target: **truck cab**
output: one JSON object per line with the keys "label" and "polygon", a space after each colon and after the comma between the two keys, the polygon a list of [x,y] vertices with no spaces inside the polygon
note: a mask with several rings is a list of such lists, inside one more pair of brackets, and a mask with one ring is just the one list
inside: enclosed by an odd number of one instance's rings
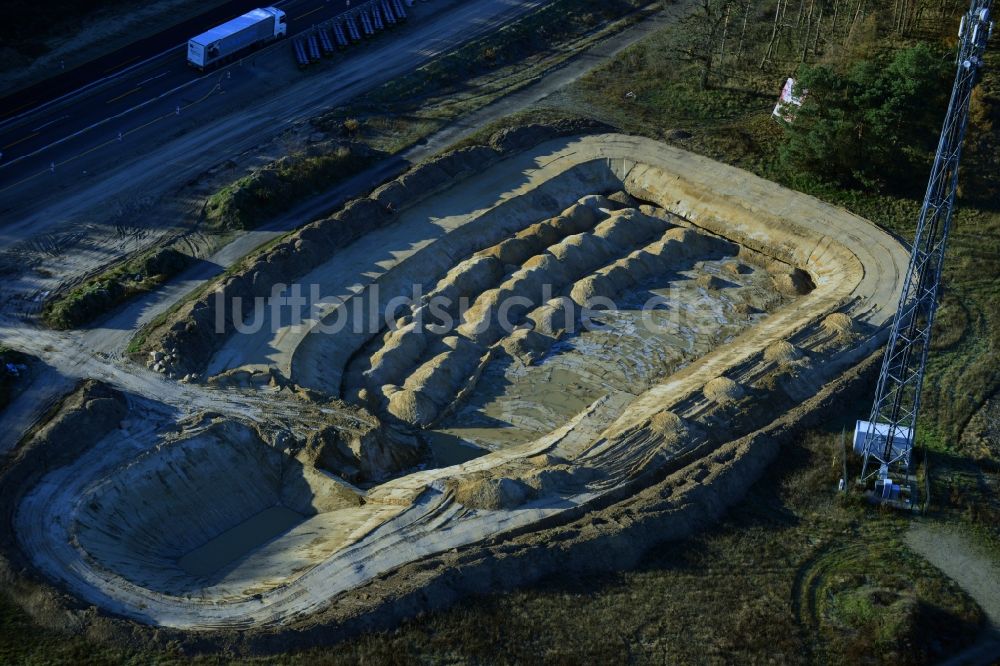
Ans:
{"label": "truck cab", "polygon": [[274,31],[274,38],[284,37],[287,33],[287,26],[286,15],[284,11],[272,7],[268,7],[264,9],[275,16]]}

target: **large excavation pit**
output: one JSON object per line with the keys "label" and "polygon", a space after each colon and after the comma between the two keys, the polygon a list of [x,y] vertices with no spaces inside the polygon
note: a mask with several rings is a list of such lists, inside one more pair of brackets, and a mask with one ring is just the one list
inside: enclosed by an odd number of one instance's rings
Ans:
{"label": "large excavation pit", "polygon": [[[217,421],[182,437],[166,441],[81,490],[72,528],[78,547],[103,568],[115,572],[133,584],[171,595],[206,596],[255,594],[293,578],[314,563],[350,543],[354,535],[373,516],[371,511],[358,511],[362,500],[349,486],[265,442],[252,427],[233,421]],[[381,518],[396,512],[389,509]]]}
{"label": "large excavation pit", "polygon": [[[394,220],[335,253],[296,282],[315,287],[315,316],[304,325],[268,308],[253,331],[230,336],[208,365],[217,387],[235,372],[265,367],[288,383],[223,388],[293,404],[304,388],[313,400],[340,398],[375,425],[366,437],[338,440],[333,427],[323,439],[300,424],[284,437],[265,436],[268,414],[216,416],[175,436],[140,434],[129,424],[69,465],[53,471],[27,495],[17,515],[20,543],[41,570],[86,600],[145,623],[194,629],[283,625],[331,607],[331,600],[406,564],[584,513],[599,498],[644,484],[671,465],[702,465],[687,489],[711,486],[718,470],[740,464],[741,449],[725,447],[765,426],[874,350],[894,307],[907,257],[899,242],[861,218],[743,172],[650,140],[618,134],[558,139],[496,163],[400,209]],[[410,443],[428,441],[432,454]]]}

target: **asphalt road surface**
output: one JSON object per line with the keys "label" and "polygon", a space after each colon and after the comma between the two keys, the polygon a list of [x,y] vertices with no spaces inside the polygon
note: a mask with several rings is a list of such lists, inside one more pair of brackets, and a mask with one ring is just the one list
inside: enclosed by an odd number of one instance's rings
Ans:
{"label": "asphalt road surface", "polygon": [[[0,102],[0,193],[48,169],[52,171],[66,163],[67,158],[127,137],[130,132],[171,111],[177,116],[231,79],[226,67],[203,74],[186,64],[186,40],[211,27],[264,3],[260,0],[240,0],[196,19],[189,21],[60,77],[45,82]],[[289,37],[310,29],[315,25],[344,12],[352,4],[347,0],[288,0],[271,4],[286,11]],[[286,39],[270,48],[282,57],[292,58],[290,42]],[[258,53],[252,52],[230,67],[254,67]],[[354,0],[355,8],[362,0]]]}
{"label": "asphalt road surface", "polygon": [[[408,9],[409,20],[302,72],[297,69],[289,40],[282,40],[223,68],[201,75],[189,69],[181,49],[126,71],[120,76],[0,125],[0,147],[6,154],[0,166],[0,268],[9,271],[37,260],[58,261],[56,274],[70,280],[96,268],[124,251],[134,233],[148,238],[188,226],[197,198],[208,194],[196,192],[202,174],[232,168],[227,161],[251,154],[272,159],[273,140],[290,130],[308,130],[309,119],[361,97],[366,91],[406,73],[469,40],[494,32],[524,13],[545,4],[548,0],[427,0]],[[304,30],[344,10],[338,1],[292,0],[281,6],[288,13],[291,33]],[[28,290],[41,292],[54,287],[48,283]]]}
{"label": "asphalt road surface", "polygon": [[[155,34],[145,37],[117,50],[65,71],[54,69],[50,78],[10,94],[0,100],[0,125],[12,118],[22,115],[56,99],[99,81],[120,75],[123,71],[154,57],[176,48],[189,38],[259,6],[267,0],[231,0],[199,15],[163,29]],[[289,4],[286,0],[279,0],[274,6]],[[346,4],[346,0],[338,0],[337,4]]]}

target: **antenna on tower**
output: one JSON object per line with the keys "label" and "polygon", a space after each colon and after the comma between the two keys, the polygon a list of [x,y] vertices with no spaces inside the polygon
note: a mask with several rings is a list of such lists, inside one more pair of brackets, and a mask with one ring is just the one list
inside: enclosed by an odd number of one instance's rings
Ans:
{"label": "antenna on tower", "polygon": [[910,509],[917,505],[917,490],[911,470],[913,447],[932,326],[937,305],[942,266],[954,209],[962,144],[966,130],[972,89],[978,84],[986,45],[992,33],[990,14],[991,0],[973,0],[969,10],[962,18],[959,29],[959,44],[954,85],[918,222],[909,264],[890,334],[876,390],[876,395],[869,421],[857,421],[854,438],[854,450],[864,457],[859,483],[870,486],[871,499]]}

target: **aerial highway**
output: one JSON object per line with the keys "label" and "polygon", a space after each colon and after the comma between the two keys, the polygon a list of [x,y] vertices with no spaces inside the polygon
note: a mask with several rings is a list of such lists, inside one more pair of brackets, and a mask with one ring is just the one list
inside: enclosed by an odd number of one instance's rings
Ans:
{"label": "aerial highway", "polygon": [[[203,74],[186,65],[186,39],[232,16],[261,4],[260,0],[240,0],[213,11],[74,70],[4,99],[0,108],[0,187],[8,187],[48,166],[52,169],[61,165],[68,155],[63,152],[49,156],[51,149],[69,142],[79,151],[98,146],[110,139],[116,140],[172,110],[175,115],[219,87],[219,79],[233,80],[224,68]],[[342,12],[350,6],[349,0],[286,0],[273,3],[287,12],[290,37]],[[254,67],[259,54],[251,52],[234,67]],[[288,49],[287,43],[273,45],[271,49]]]}
{"label": "aerial highway", "polygon": [[[301,73],[296,69],[290,39],[349,8],[348,0],[289,0],[274,4],[287,13],[288,37],[222,67],[201,74],[186,63],[186,41],[206,25],[192,26],[174,37],[175,47],[157,52],[162,43],[150,42],[139,59],[125,57],[109,71],[92,72],[92,80],[33,108],[21,111],[0,122],[0,214],[3,221],[2,240],[8,244],[72,216],[84,207],[93,207],[131,187],[147,196],[158,196],[169,181],[183,183],[232,156],[260,144],[294,123],[346,102],[374,86],[413,69],[429,59],[476,36],[498,28],[522,13],[543,4],[545,0],[438,0],[416,3],[406,24],[364,41],[334,58],[333,67]],[[231,8],[230,16],[239,14],[245,6]],[[207,25],[219,22],[216,16]]]}

